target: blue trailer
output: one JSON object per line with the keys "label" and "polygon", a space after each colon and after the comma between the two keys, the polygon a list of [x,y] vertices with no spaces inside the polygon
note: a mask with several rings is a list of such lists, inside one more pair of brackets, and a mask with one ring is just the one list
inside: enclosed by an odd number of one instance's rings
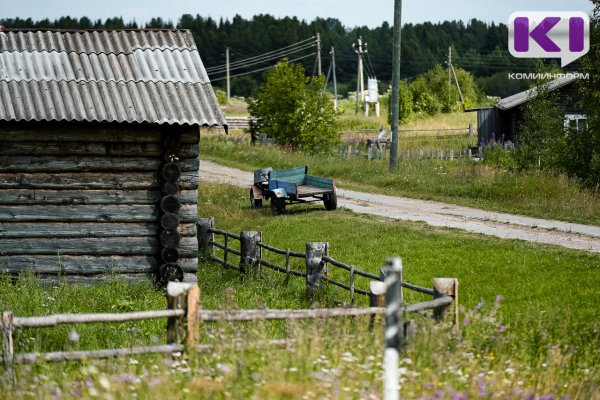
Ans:
{"label": "blue trailer", "polygon": [[261,208],[263,199],[269,200],[273,216],[282,213],[285,209],[286,204],[302,203],[307,202],[318,202],[322,201],[327,210],[333,210],[337,208],[337,204],[336,189],[334,180],[329,178],[325,178],[309,175],[307,166],[303,166],[290,169],[280,170],[274,170],[270,167],[261,169],[254,172],[254,182],[250,190],[250,203],[253,208]]}

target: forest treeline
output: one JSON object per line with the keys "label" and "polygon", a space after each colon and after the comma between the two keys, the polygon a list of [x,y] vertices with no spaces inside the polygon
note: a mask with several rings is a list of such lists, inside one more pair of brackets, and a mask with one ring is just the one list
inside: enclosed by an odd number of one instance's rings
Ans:
{"label": "forest treeline", "polygon": [[[393,27],[385,21],[377,28],[361,27],[348,28],[335,18],[318,18],[310,22],[293,17],[277,18],[270,15],[259,15],[247,20],[238,15],[231,19],[216,20],[209,17],[185,14],[175,23],[157,17],[140,27],[135,21],[125,22],[120,16],[103,20],[93,20],[87,17],[78,18],[62,17],[53,21],[46,19],[35,21],[29,18],[0,19],[0,24],[8,28],[101,29],[166,28],[184,28],[192,31],[205,66],[210,70],[209,75],[215,86],[221,87],[225,85],[224,77],[225,49],[230,48],[230,61],[234,62],[292,45],[319,34],[321,39],[323,73],[326,74],[331,63],[330,48],[335,47],[336,71],[339,93],[356,90],[357,56],[352,46],[360,36],[367,45],[365,60],[367,74],[378,78],[383,89],[391,79],[391,62]],[[402,54],[401,73],[402,79],[411,81],[438,65],[444,66],[448,58],[448,48],[452,46],[452,63],[474,75],[485,94],[503,97],[527,88],[528,82],[507,79],[507,72],[535,72],[535,61],[513,58],[507,49],[508,27],[504,24],[486,23],[473,18],[467,23],[460,21],[449,21],[434,23],[405,24],[402,29]],[[256,64],[236,70],[234,75],[243,74],[232,79],[232,94],[249,96],[262,80],[262,72],[247,73],[276,63],[272,61],[265,64]],[[305,70],[310,73],[315,70],[315,56],[302,59]],[[308,55],[316,51],[316,46],[304,50],[304,54]]]}

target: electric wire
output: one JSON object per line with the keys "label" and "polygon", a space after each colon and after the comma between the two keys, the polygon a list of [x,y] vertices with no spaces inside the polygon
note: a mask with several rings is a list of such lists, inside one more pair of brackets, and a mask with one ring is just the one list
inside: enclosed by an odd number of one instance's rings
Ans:
{"label": "electric wire", "polygon": [[[230,66],[229,71],[246,68],[253,65],[262,64],[270,61],[277,60],[296,53],[309,49],[315,45],[310,43],[310,45],[302,47],[292,50],[285,52],[278,53],[266,58],[257,60],[243,64],[239,64],[239,63],[234,66]],[[222,73],[227,71],[227,68],[222,68],[218,69],[214,69],[208,70],[207,68],[207,73]]]}
{"label": "electric wire", "polygon": [[[276,66],[275,65],[271,65],[266,67],[265,67],[251,71],[241,73],[232,75],[230,75],[230,78],[232,78],[251,74],[267,70],[272,68]],[[288,63],[293,63],[300,60],[311,57],[317,54],[318,53],[314,52],[309,54],[296,58],[292,60],[288,60]],[[215,78],[211,78],[210,81],[213,82],[222,80],[227,79],[226,75],[221,77]]]}
{"label": "electric wire", "polygon": [[[230,67],[240,64],[254,61],[258,59],[265,58],[269,58],[273,56],[277,53],[285,52],[293,50],[293,48],[307,46],[307,42],[314,42],[308,44],[308,48],[315,45],[314,41],[315,37],[312,37],[281,48],[250,57],[230,63]],[[222,64],[215,66],[207,67],[206,70],[209,71],[220,69],[226,69],[227,64]]]}

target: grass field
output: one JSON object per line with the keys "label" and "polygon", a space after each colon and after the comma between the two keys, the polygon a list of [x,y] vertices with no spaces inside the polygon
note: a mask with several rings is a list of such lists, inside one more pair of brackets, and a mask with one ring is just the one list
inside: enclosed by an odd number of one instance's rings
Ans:
{"label": "grass field", "polygon": [[[600,323],[595,292],[600,283],[600,257],[582,252],[487,237],[413,223],[386,220],[339,210],[327,213],[320,205],[290,207],[287,214],[274,218],[268,209],[249,209],[246,191],[229,185],[200,184],[199,216],[214,216],[218,227],[235,232],[252,229],[263,231],[263,241],[278,247],[302,251],[306,241],[329,241],[331,256],[376,274],[387,256],[399,255],[403,257],[405,281],[430,287],[432,277],[453,276],[460,280],[461,332],[446,323],[435,325],[426,319],[417,318],[419,332],[401,355],[401,394],[406,399],[440,398],[529,399],[552,398],[599,399],[600,361]],[[213,345],[212,352],[186,355],[134,357],[118,360],[53,364],[41,363],[17,368],[17,385],[12,388],[5,374],[0,380],[3,398],[137,398],[296,399],[381,398],[383,334],[380,321],[369,331],[367,318],[320,321],[224,324],[205,323],[201,327],[201,343]],[[70,312],[115,312],[165,308],[164,295],[149,284],[127,284],[117,279],[99,286],[65,285],[43,286],[31,275],[14,284],[5,277],[0,281],[0,308],[20,316]],[[303,278],[289,278],[268,270],[242,278],[238,273],[210,263],[201,262],[198,276],[204,308],[302,308],[348,302],[348,293],[333,287],[313,304],[305,299]],[[140,323],[79,325],[17,332],[16,341],[17,352],[79,349],[164,343],[164,320]],[[295,344],[287,348],[266,348],[260,343],[270,338],[291,338]],[[406,301],[413,302],[427,298],[405,291]],[[358,297],[358,304],[365,305],[366,299]]]}
{"label": "grass field", "polygon": [[233,143],[222,137],[212,137],[201,139],[202,158],[249,171],[268,166],[275,168],[288,168],[307,164],[312,174],[334,178],[338,186],[354,190],[435,200],[484,209],[596,225],[600,224],[600,192],[586,189],[564,176],[557,176],[539,172],[521,173],[504,166],[503,155],[496,155],[496,160],[480,162],[467,160],[444,161],[436,160],[412,160],[401,163],[397,171],[390,173],[388,160],[371,161],[358,157],[347,159],[341,156],[312,155],[285,151],[276,146],[250,145],[244,142]]}

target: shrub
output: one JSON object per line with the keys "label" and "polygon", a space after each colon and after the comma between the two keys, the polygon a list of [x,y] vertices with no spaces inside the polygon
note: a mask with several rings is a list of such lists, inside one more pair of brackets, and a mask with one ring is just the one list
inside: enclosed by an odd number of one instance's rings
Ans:
{"label": "shrub", "polygon": [[265,82],[258,89],[254,97],[249,100],[249,111],[253,119],[249,128],[254,140],[259,133],[264,133],[273,138],[280,144],[286,147],[316,153],[330,153],[334,145],[339,142],[334,109],[330,95],[323,93],[324,77],[306,77],[303,68],[300,64],[289,64],[285,58],[273,68],[265,73]]}

